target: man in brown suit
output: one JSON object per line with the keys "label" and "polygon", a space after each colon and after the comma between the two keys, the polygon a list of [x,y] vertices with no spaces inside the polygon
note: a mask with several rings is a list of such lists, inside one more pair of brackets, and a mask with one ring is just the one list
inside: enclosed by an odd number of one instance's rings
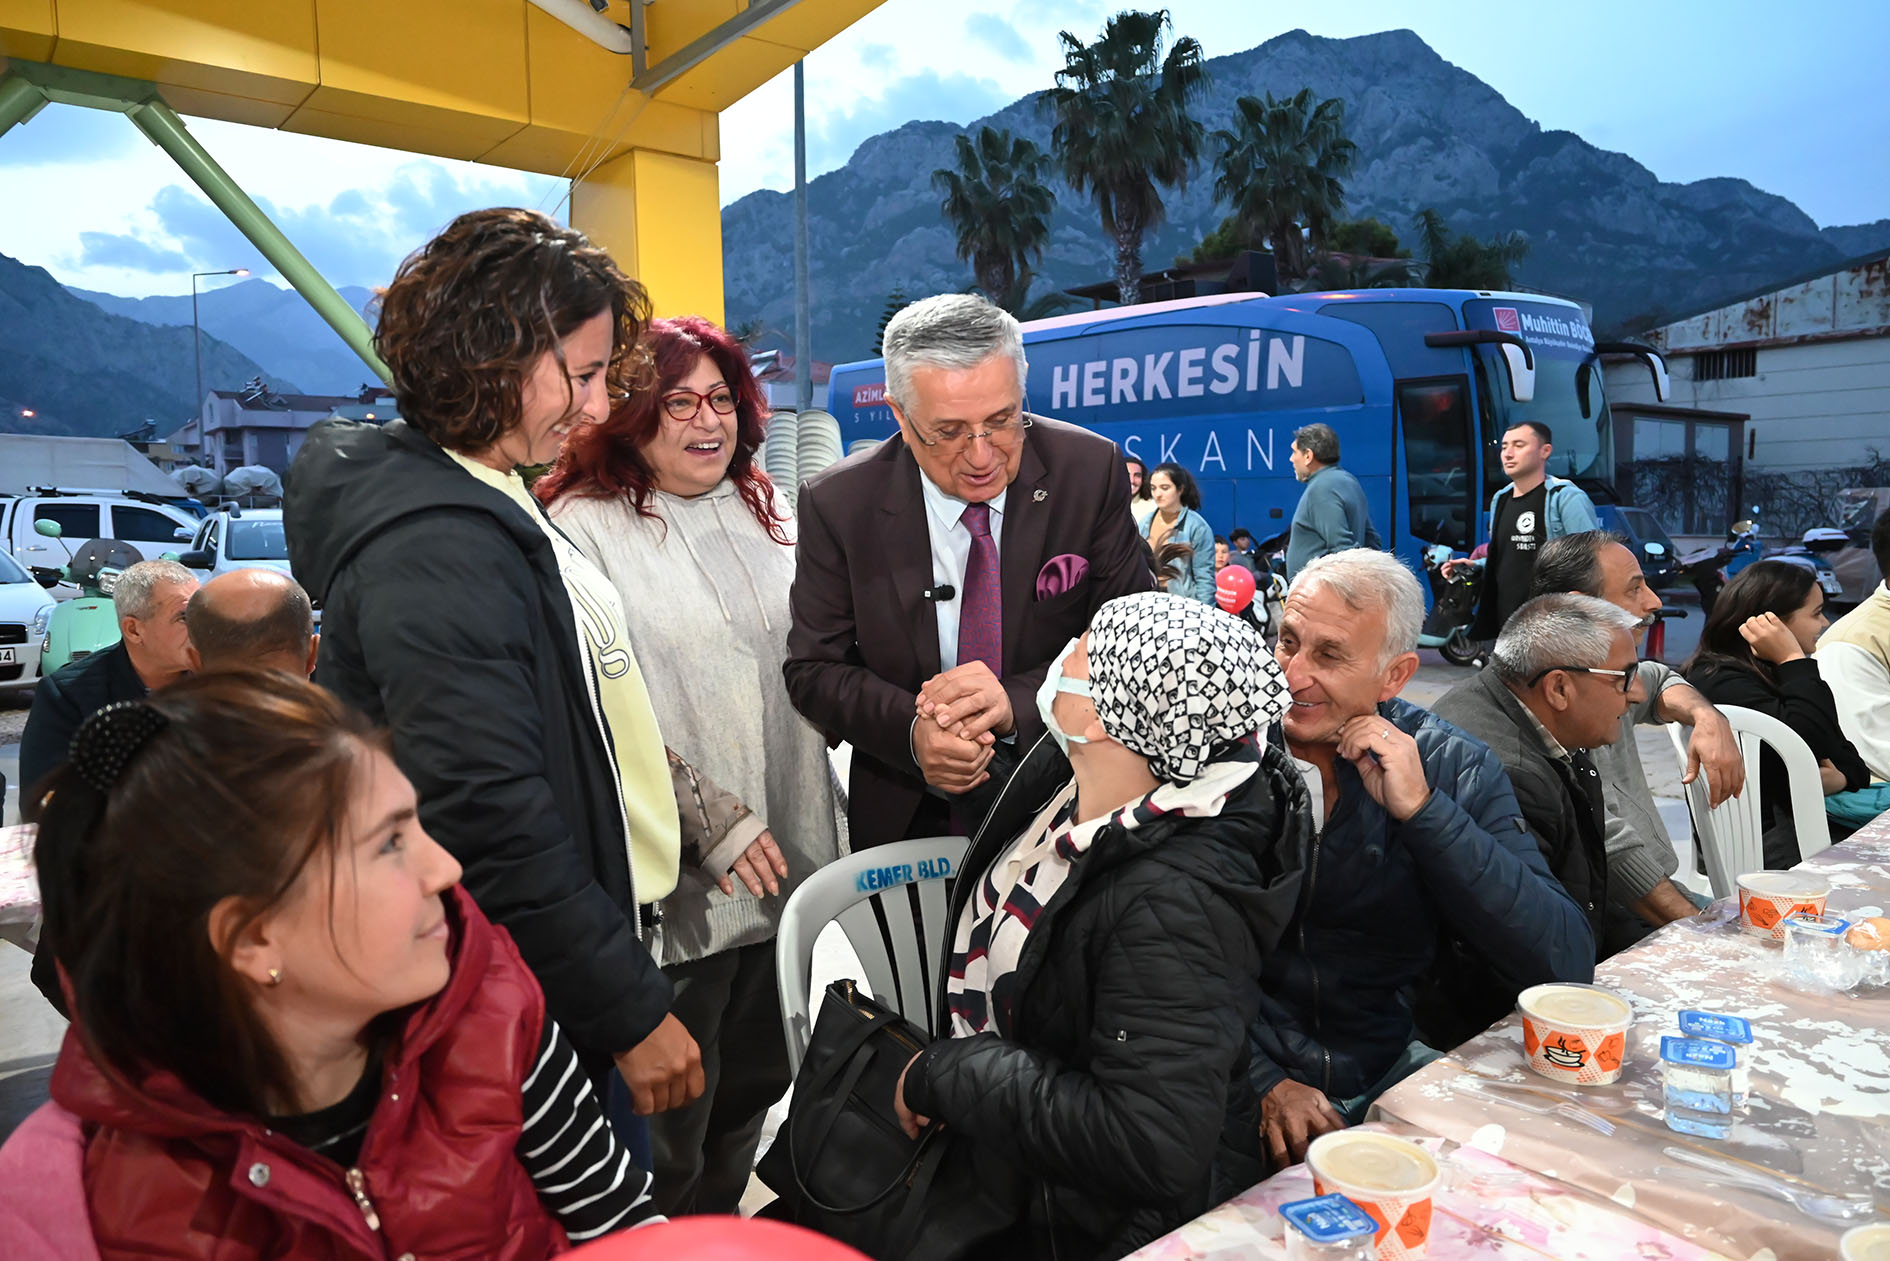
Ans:
{"label": "man in brown suit", "polygon": [[799,538],[784,681],[795,707],[833,739],[852,743],[849,822],[854,849],[909,837],[961,832],[976,824],[953,809],[957,796],[981,785],[998,740],[1026,747],[1043,732],[1034,697],[1050,662],[1109,599],[1153,587],[1145,549],[1131,517],[1126,471],[1115,444],[1074,426],[1026,414],[1023,397],[1026,363],[1018,323],[1007,313],[974,295],[941,295],[908,306],[889,322],[884,337],[886,392],[902,436],[845,460],[805,484],[798,500]]}

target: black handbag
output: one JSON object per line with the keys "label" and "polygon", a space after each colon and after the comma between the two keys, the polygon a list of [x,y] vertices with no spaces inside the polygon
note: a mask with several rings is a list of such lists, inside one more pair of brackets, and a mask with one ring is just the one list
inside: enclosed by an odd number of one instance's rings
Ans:
{"label": "black handbag", "polygon": [[756,1172],[781,1199],[766,1213],[811,1228],[882,1261],[948,1261],[968,1255],[977,1244],[1010,1228],[1021,1213],[1021,1189],[997,1153],[972,1151],[972,1145],[935,1122],[913,1140],[898,1124],[893,1098],[902,1071],[928,1041],[922,1030],[862,992],[852,980],[839,980],[828,986],[795,1084],[787,1118]]}

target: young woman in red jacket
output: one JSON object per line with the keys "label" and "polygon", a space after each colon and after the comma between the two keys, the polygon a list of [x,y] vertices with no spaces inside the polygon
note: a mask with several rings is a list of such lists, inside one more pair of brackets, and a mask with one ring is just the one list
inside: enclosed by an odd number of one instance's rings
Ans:
{"label": "young woman in red jacket", "polygon": [[[622,1150],[518,951],[457,886],[460,866],[418,826],[414,791],[365,720],[317,687],[282,674],[243,671],[194,677],[141,701],[106,708],[82,726],[42,813],[36,851],[45,914],[74,1018],[52,1077],[53,1117],[35,1117],[9,1142],[31,1142],[55,1118],[82,1137],[79,1175],[98,1256],[187,1258],[543,1258],[590,1237],[653,1218],[648,1176]],[[0,1217],[31,1212],[16,1200]]]}

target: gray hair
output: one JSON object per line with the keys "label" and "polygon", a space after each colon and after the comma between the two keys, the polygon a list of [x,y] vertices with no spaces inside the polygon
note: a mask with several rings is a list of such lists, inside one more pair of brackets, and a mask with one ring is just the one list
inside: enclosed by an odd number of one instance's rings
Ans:
{"label": "gray hair", "polygon": [[1392,554],[1370,548],[1355,548],[1325,555],[1310,562],[1295,577],[1289,590],[1289,601],[1293,595],[1316,586],[1328,587],[1355,611],[1382,609],[1385,615],[1385,637],[1380,653],[1381,665],[1416,649],[1424,617],[1423,593],[1413,573]]}
{"label": "gray hair", "polygon": [[156,589],[163,585],[173,583],[195,586],[199,581],[196,573],[175,561],[159,559],[139,562],[128,567],[119,574],[113,589],[112,597],[115,615],[121,620],[128,617],[143,620],[153,615]]}
{"label": "gray hair", "polygon": [[1012,315],[976,294],[944,294],[923,299],[903,308],[887,323],[882,342],[887,395],[905,412],[910,413],[912,369],[920,365],[962,370],[977,367],[995,354],[1005,354],[1016,362],[1020,394],[1025,387],[1027,367],[1020,325]]}
{"label": "gray hair", "polygon": [[1565,593],[1539,596],[1524,603],[1506,622],[1494,646],[1491,667],[1501,681],[1522,688],[1548,670],[1567,667],[1588,668],[1604,667],[1615,645],[1616,632],[1632,633],[1641,623],[1632,614],[1605,600],[1581,594]]}
{"label": "gray hair", "polygon": [[1294,432],[1293,442],[1323,465],[1337,465],[1340,460],[1340,446],[1338,436],[1332,427],[1323,423],[1313,423],[1300,428]]}

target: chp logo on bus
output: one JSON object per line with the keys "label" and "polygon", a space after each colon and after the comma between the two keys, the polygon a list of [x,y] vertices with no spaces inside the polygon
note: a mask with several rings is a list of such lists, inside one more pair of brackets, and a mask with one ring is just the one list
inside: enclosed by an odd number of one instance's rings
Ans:
{"label": "chp logo on bus", "polygon": [[1491,312],[1498,331],[1521,335],[1523,330],[1518,308],[1508,307],[1492,307]]}
{"label": "chp logo on bus", "polygon": [[855,387],[852,397],[852,407],[857,409],[881,406],[885,401],[885,383],[879,382]]}

